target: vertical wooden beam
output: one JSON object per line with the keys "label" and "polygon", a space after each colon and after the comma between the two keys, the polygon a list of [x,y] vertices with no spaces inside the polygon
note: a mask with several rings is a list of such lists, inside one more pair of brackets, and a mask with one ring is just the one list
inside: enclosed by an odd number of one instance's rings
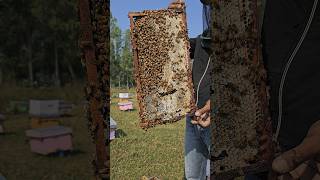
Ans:
{"label": "vertical wooden beam", "polygon": [[[108,52],[109,52],[107,43],[109,34],[108,28],[109,16],[109,0],[98,1],[80,0],[79,1],[80,33],[80,39],[79,44],[83,54],[83,60],[85,61],[87,80],[86,94],[88,102],[88,116],[89,124],[93,140],[94,140],[96,151],[94,163],[96,179],[109,179],[109,171],[108,167],[109,157],[107,153],[107,149],[109,144],[109,138],[105,138],[105,128],[109,127],[105,121],[109,122],[108,111],[109,111],[108,100],[109,95],[108,66]],[[102,3],[103,7],[99,7]],[[94,38],[98,35],[98,39]],[[101,42],[97,42],[100,38]],[[99,29],[102,33],[99,34]],[[101,58],[102,54],[104,58]],[[99,14],[99,17],[96,15]]]}

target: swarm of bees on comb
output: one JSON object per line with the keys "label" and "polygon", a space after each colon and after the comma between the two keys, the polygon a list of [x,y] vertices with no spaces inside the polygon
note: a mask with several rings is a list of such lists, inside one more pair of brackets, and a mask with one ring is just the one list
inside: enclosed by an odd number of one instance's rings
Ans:
{"label": "swarm of bees on comb", "polygon": [[164,9],[162,10],[149,10],[141,12],[133,12],[129,14],[131,25],[131,39],[133,47],[134,59],[135,80],[137,84],[137,94],[140,112],[139,113],[141,121],[140,126],[145,129],[152,127],[158,124],[163,124],[180,120],[184,115],[192,110],[194,106],[193,90],[189,52],[189,42],[187,34],[187,26],[185,18],[185,10],[178,11],[174,9]]}
{"label": "swarm of bees on comb", "polygon": [[[271,137],[271,130],[268,106],[268,102],[266,82],[266,72],[264,68],[261,53],[259,26],[258,0],[245,0],[235,1],[227,0],[225,1],[215,1],[212,5],[212,42],[213,49],[212,95],[213,107],[216,111],[212,116],[213,120],[212,127],[212,149],[211,154],[212,158],[211,171],[216,179],[221,179],[226,180],[249,173],[263,171],[268,168],[268,157],[262,157],[259,151],[259,138],[262,134],[256,130],[261,126],[265,133]],[[272,153],[271,148],[264,153]]]}
{"label": "swarm of bees on comb", "polygon": [[109,124],[107,120],[109,119],[109,101],[110,97],[109,86],[109,55],[109,45],[108,40],[109,30],[108,26],[109,22],[109,0],[78,0],[79,4],[80,30],[80,36],[79,45],[81,49],[81,59],[84,66],[86,67],[87,83],[85,91],[87,102],[86,109],[88,121],[88,128],[94,144],[95,144],[96,150],[92,163],[94,168],[96,177],[99,179],[106,179],[110,176],[109,167],[109,153],[107,152],[109,144],[109,138],[105,138],[105,134],[109,134]]}
{"label": "swarm of bees on comb", "polygon": [[[104,120],[104,128],[107,129],[109,124],[106,120],[109,115],[109,111],[107,110],[109,106],[109,101],[110,97],[109,82],[109,62],[108,64],[109,45],[107,36],[109,33],[109,27],[108,29],[109,20],[107,14],[109,13],[107,9],[106,1],[95,1],[90,1],[90,19],[91,17],[90,31],[92,31],[92,42],[94,47],[93,49],[95,58],[91,62],[87,62],[89,57],[86,57],[86,53],[82,49],[81,56],[81,60],[83,64],[87,68],[94,68],[95,73],[91,73],[92,71],[87,70],[88,80],[87,85],[85,89],[86,96],[88,103],[92,98],[98,101],[97,109],[100,111]],[[90,105],[91,104],[87,104],[86,108],[88,121],[88,125],[91,137],[94,142],[96,139],[97,123],[93,120],[91,114]],[[88,81],[93,78],[96,79],[96,82]],[[86,36],[85,34],[81,36]]]}

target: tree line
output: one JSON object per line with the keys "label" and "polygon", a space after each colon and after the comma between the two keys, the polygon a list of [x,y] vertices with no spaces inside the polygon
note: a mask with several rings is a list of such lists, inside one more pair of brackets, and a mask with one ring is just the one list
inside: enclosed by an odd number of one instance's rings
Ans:
{"label": "tree line", "polygon": [[72,0],[6,0],[0,2],[0,38],[2,41],[0,48],[0,83],[7,82],[15,83],[21,85],[49,85],[60,86],[65,83],[83,79],[83,69],[79,60],[80,58],[78,45],[79,25],[77,10],[77,0]]}
{"label": "tree line", "polygon": [[[65,84],[84,80],[85,76],[84,68],[80,60],[80,51],[78,46],[79,32],[79,22],[77,4],[77,0],[0,0],[0,85],[6,83],[11,83],[23,86],[62,86]],[[111,86],[116,87],[128,87],[133,86],[131,54],[130,38],[128,30],[122,32],[117,23],[117,20],[111,16],[110,19],[110,70]]]}
{"label": "tree line", "polygon": [[128,29],[123,32],[122,31],[119,27],[116,18],[111,16],[110,23],[110,59],[110,78],[111,86],[114,87],[125,87],[129,88],[134,86],[133,72],[132,51],[130,37],[130,30]]}

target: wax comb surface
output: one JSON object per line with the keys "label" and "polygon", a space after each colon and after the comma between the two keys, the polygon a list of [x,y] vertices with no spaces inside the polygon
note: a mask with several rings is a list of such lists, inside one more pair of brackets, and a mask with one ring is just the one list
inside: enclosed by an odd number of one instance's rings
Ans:
{"label": "wax comb surface", "polygon": [[[212,110],[216,110],[212,113],[212,143],[211,154],[212,158],[211,171],[215,179],[219,179],[228,180],[246,173],[263,171],[267,169],[271,149],[267,149],[266,153],[262,156],[258,151],[259,147],[259,138],[263,133],[271,137],[271,128],[268,107],[268,102],[266,84],[266,73],[263,64],[260,45],[258,2],[257,0],[241,0],[237,1],[225,0],[223,1],[219,0],[212,3],[212,16],[213,20],[212,25],[212,46],[213,50],[212,59],[213,68],[212,77],[212,94],[211,98]],[[257,131],[260,127],[261,131]]]}
{"label": "wax comb surface", "polygon": [[182,118],[185,114],[191,110],[194,105],[193,94],[193,89],[189,53],[189,43],[187,35],[187,27],[184,10],[164,9],[166,10],[151,10],[135,13],[129,13],[131,25],[131,35],[134,57],[135,80],[137,85],[137,96],[140,110],[141,128],[147,128],[152,127],[158,124],[163,124],[169,122],[174,122]]}

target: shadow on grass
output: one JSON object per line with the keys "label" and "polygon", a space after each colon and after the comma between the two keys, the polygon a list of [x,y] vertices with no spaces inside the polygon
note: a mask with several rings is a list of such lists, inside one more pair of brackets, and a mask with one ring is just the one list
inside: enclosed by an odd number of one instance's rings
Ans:
{"label": "shadow on grass", "polygon": [[121,110],[123,111],[119,110],[124,113],[134,112],[138,110],[136,109],[131,109],[129,110]]}
{"label": "shadow on grass", "polygon": [[122,129],[117,129],[116,132],[116,138],[126,137],[127,136],[127,132],[126,134]]}
{"label": "shadow on grass", "polygon": [[44,155],[40,155],[38,156],[50,157],[48,158],[62,157],[66,157],[75,156],[83,154],[86,154],[87,152],[77,149],[76,150],[60,151],[56,151],[58,152],[51,153],[45,156]]}

